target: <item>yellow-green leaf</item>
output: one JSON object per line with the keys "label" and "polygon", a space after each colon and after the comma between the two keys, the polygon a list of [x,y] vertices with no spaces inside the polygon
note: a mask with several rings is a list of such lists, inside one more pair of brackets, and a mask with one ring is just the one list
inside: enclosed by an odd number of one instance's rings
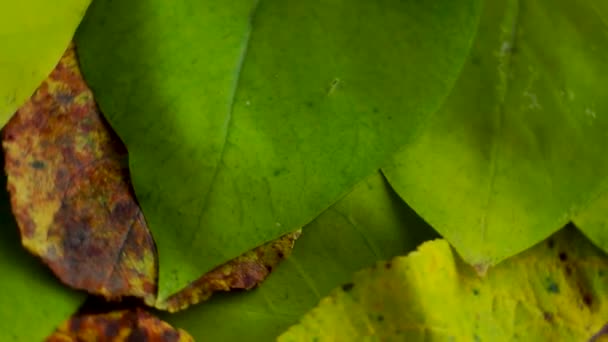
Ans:
{"label": "yellow-green leaf", "polygon": [[387,179],[404,200],[447,239],[469,263],[484,267],[492,265],[524,250],[545,239],[565,225],[594,197],[601,184],[608,179],[608,160],[605,156],[608,145],[608,99],[605,95],[606,77],[608,73],[608,7],[601,1],[542,0],[538,1],[500,0],[486,1],[476,40],[468,61],[451,95],[437,115],[428,122],[424,133],[395,157],[394,163],[385,169]]}
{"label": "yellow-green leaf", "polygon": [[69,0],[57,1],[34,0],[0,2],[0,41],[2,45],[0,49],[0,127],[4,125],[10,117],[32,94],[37,87],[48,75],[57,63],[68,45],[91,0]]}
{"label": "yellow-green leaf", "polygon": [[279,341],[374,341],[378,340],[439,341],[586,341],[600,331],[608,319],[608,258],[573,228],[567,228],[546,241],[490,270],[488,276],[482,279],[456,255],[444,239],[426,243],[407,257],[399,257],[356,274],[353,282],[342,286],[304,317],[300,324],[293,327],[280,337]]}

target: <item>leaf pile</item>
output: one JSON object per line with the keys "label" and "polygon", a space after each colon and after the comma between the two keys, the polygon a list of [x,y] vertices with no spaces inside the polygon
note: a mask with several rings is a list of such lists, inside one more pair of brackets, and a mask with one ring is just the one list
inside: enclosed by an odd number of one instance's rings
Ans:
{"label": "leaf pile", "polygon": [[[282,332],[281,341],[421,340],[488,341],[533,340],[598,341],[608,336],[608,256],[608,161],[604,156],[608,144],[608,106],[602,84],[608,73],[608,5],[591,0],[486,1],[342,0],[245,0],[234,3],[209,1],[169,3],[162,1],[69,0],[58,4],[27,0],[0,4],[0,126],[17,110],[2,132],[7,187],[15,223],[3,196],[0,248],[0,340],[39,341],[64,320],[47,341],[113,341],[272,340]],[[18,248],[19,232],[23,247],[42,260],[65,285],[95,295],[82,304],[84,295],[64,289]],[[88,11],[63,57],[41,85],[67,44],[88,6]],[[144,304],[159,310],[166,323],[140,309]]]}

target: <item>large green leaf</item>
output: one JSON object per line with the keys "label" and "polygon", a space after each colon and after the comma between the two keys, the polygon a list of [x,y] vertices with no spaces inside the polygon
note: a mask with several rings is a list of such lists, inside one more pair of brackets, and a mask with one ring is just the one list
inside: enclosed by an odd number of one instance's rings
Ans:
{"label": "large green leaf", "polygon": [[56,65],[69,43],[91,0],[67,0],[59,1],[37,0],[11,1],[7,0],[0,3],[0,128],[4,125],[13,114],[30,96]]}
{"label": "large green leaf", "polygon": [[345,285],[335,291],[281,337],[279,341],[490,341],[587,341],[603,329],[608,313],[608,258],[574,229],[566,229],[550,239],[490,270],[488,276],[482,279],[453,252],[444,239],[426,243],[407,257],[400,257],[356,274],[353,282]]}
{"label": "large green leaf", "polygon": [[606,10],[596,9],[594,0],[575,1],[555,0],[523,1],[503,0],[486,2],[477,38],[469,60],[450,97],[419,138],[396,156],[393,165],[385,169],[386,176],[397,191],[415,210],[452,243],[467,262],[477,265],[482,269],[527,248],[550,235],[569,221],[575,212],[595,196],[599,186],[608,177],[608,159],[605,155],[608,144],[608,99],[605,95],[608,73],[608,35]]}
{"label": "large green leaf", "polygon": [[[70,290],[59,283],[43,265],[25,251],[20,244],[19,231],[11,213],[7,192],[2,191],[0,198],[0,279],[0,341],[41,341],[47,336],[51,334],[55,328],[72,314],[84,300],[84,295]],[[3,176],[0,182],[6,189],[6,180]],[[0,157],[0,164],[5,161]]]}
{"label": "large green leaf", "polygon": [[175,315],[166,315],[162,317],[175,326],[184,328],[198,340],[223,341],[271,341],[289,326],[296,323],[299,317],[309,310],[334,287],[351,279],[352,273],[379,260],[387,259],[414,249],[419,243],[435,236],[434,231],[428,226],[395,195],[385,182],[381,175],[377,174],[360,183],[350,194],[331,207],[303,230],[303,234],[297,241],[292,255],[276,268],[267,280],[256,289],[246,293],[238,294],[234,293],[216,297],[207,302]]}
{"label": "large green leaf", "polygon": [[98,98],[100,107],[127,146],[135,190],[159,248],[159,297],[161,301],[215,266],[311,221],[363,178],[376,170],[397,148],[407,142],[427,114],[436,111],[464,63],[477,23],[479,0],[404,1],[400,0],[297,0],[185,1],[145,0],[121,1],[95,0],[76,36],[84,74]]}

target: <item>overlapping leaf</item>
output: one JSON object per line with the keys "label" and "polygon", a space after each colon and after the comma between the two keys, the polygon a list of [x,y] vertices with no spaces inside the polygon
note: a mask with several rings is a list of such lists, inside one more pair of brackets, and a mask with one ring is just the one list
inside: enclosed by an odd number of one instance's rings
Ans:
{"label": "overlapping leaf", "polygon": [[191,305],[199,303],[208,299],[216,292],[239,290],[250,290],[265,280],[273,269],[291,254],[295,242],[301,234],[300,230],[293,233],[289,233],[279,238],[245,253],[238,257],[227,262],[207,273],[179,292],[171,296],[167,300],[149,303],[157,308],[174,312],[184,309]]}
{"label": "overlapping leaf", "polygon": [[105,115],[127,145],[135,190],[157,243],[160,257],[159,298],[164,300],[212,268],[244,252],[305,225],[375,169],[415,132],[422,117],[435,111],[459,72],[476,26],[480,1],[343,1],[267,1],[247,0],[236,2],[202,1],[171,3],[162,0],[116,1],[100,0],[93,3],[76,36],[85,76],[92,86]]}
{"label": "overlapping leaf", "polygon": [[[0,272],[1,276],[0,287],[0,341],[21,341],[25,342],[42,340],[48,335],[67,317],[75,312],[84,299],[84,295],[70,290],[59,283],[44,266],[24,251],[19,242],[19,231],[10,211],[10,206],[8,195],[3,191],[0,195]],[[2,176],[1,187],[5,189],[6,179]],[[4,161],[0,156],[0,162]]]}
{"label": "overlapping leaf", "polygon": [[289,329],[278,341],[357,341],[364,340],[427,341],[431,340],[468,341],[586,341],[598,333],[608,321],[608,259],[604,253],[595,247],[576,230],[572,228],[560,232],[548,240],[490,270],[486,278],[481,278],[453,252],[445,239],[428,242],[406,257],[399,257],[358,273],[353,280],[335,291],[302,319],[301,323]]}
{"label": "overlapping leaf", "polygon": [[385,174],[395,189],[413,208],[454,245],[467,262],[477,265],[480,270],[529,247],[545,238],[568,222],[596,196],[608,174],[608,159],[604,157],[608,144],[608,98],[604,93],[608,71],[608,38],[606,6],[590,0],[579,1],[551,0],[532,1],[503,0],[487,1],[474,47],[465,68],[450,97],[419,138],[396,156],[393,165],[385,169]]}
{"label": "overlapping leaf", "polygon": [[330,208],[314,221],[303,229],[302,235],[297,242],[292,255],[273,271],[269,278],[256,289],[247,293],[218,296],[205,303],[174,315],[164,315],[163,319],[178,327],[184,328],[198,340],[229,341],[271,341],[289,326],[296,323],[299,317],[309,310],[334,287],[351,279],[352,273],[379,260],[387,259],[414,249],[422,241],[436,236],[432,229],[428,226],[395,195],[385,182],[381,175],[376,174],[358,185],[352,192]]}
{"label": "overlapping leaf", "polygon": [[132,193],[126,163],[127,155],[123,145],[107,126],[98,111],[91,92],[82,79],[74,53],[74,49],[70,48],[53,71],[31,98],[13,117],[3,131],[3,145],[6,157],[5,165],[13,210],[20,228],[23,245],[34,254],[40,256],[63,282],[73,287],[112,298],[124,296],[155,297],[156,267],[154,243],[145,223],[142,213]]}
{"label": "overlapping leaf", "polygon": [[0,128],[4,125],[19,107],[25,102],[48,75],[59,60],[71,39],[91,0],[66,0],[58,2],[42,0],[25,0],[23,1],[1,1],[0,6],[0,41],[2,45],[0,49]]}
{"label": "overlapping leaf", "polygon": [[48,342],[111,342],[134,341],[159,342],[193,342],[192,337],[186,332],[179,329],[175,329],[168,324],[140,309],[133,310],[117,311],[104,314],[90,314],[76,315],[65,322],[50,336],[45,340]]}

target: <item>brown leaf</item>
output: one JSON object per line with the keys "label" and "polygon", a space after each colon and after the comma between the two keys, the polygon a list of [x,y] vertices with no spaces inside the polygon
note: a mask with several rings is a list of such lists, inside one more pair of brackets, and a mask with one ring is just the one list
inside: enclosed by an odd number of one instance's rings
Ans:
{"label": "brown leaf", "polygon": [[247,290],[251,289],[263,281],[278,264],[291,253],[296,239],[300,236],[301,230],[287,234],[278,239],[256,248],[216,268],[203,276],[178,293],[168,298],[166,302],[155,303],[157,308],[174,312],[184,309],[191,305],[207,300],[215,292],[236,290]]}
{"label": "brown leaf", "polygon": [[142,310],[138,309],[133,311],[117,311],[105,314],[80,315],[76,315],[59,327],[55,333],[46,339],[47,342],[105,342],[134,341],[161,342],[186,342],[193,341],[193,338],[186,332],[180,329],[175,329],[168,324]]}
{"label": "brown leaf", "polygon": [[24,106],[17,112],[4,129],[3,142],[12,208],[21,231],[22,243],[30,252],[41,257],[60,279],[68,285],[110,298],[125,296],[150,297],[155,296],[155,247],[131,188],[126,161],[126,149],[108,127],[97,108],[92,93],[83,80],[77,64],[74,49],[70,47],[56,68]]}

